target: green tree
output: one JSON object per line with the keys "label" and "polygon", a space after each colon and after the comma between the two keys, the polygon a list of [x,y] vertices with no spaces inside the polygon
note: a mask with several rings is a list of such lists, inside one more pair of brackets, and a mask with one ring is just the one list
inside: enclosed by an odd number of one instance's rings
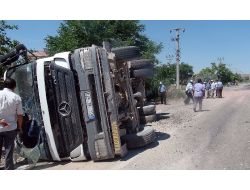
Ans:
{"label": "green tree", "polygon": [[207,67],[203,69],[198,73],[199,74],[195,77],[200,78],[204,81],[207,81],[213,79],[217,79],[217,75],[214,73],[216,73],[214,69],[212,68]]}
{"label": "green tree", "polygon": [[139,47],[143,56],[141,57],[153,59],[157,62],[155,55],[160,52],[162,48],[162,44],[157,44],[144,35],[145,26],[139,23],[139,21],[126,20],[122,21],[110,20],[104,20],[100,21],[96,20],[97,21],[64,21],[60,26],[58,30],[58,34],[55,36],[48,36],[45,38],[46,44],[49,54],[53,54],[64,51],[71,51],[77,48],[89,46],[93,44],[101,46],[103,41],[109,41],[113,47],[130,45]]}
{"label": "green tree", "polygon": [[[9,30],[16,30],[19,28],[15,25],[8,25],[6,21],[0,20],[0,56],[5,54],[11,50],[9,49],[11,49],[17,45],[19,43],[15,40],[12,40],[7,36],[6,31]],[[3,75],[4,68],[2,66],[0,69],[0,79]]]}
{"label": "green tree", "polygon": [[[153,78],[146,81],[146,89],[151,91],[151,98],[153,98],[157,97],[159,84],[160,80],[164,84],[168,86],[169,86],[176,83],[176,64],[167,64],[165,65],[160,65],[156,66],[155,71],[155,75]],[[193,71],[193,67],[190,65],[186,63],[181,63],[180,66],[180,84],[182,85],[186,85],[188,80],[189,79],[193,76],[194,72]]]}
{"label": "green tree", "polygon": [[224,64],[220,63],[219,65],[218,63],[217,71],[216,76],[217,74],[218,79],[222,80],[220,81],[222,82],[226,84],[226,83],[231,82],[233,81],[233,77],[234,75],[232,71],[228,68],[227,69],[226,64]]}
{"label": "green tree", "polygon": [[[166,65],[161,65],[156,67],[155,72],[156,73],[154,78],[158,80],[158,82],[161,81],[169,81],[166,83],[170,84],[174,84],[176,81],[176,64],[168,64]],[[186,63],[181,63],[180,66],[180,84],[185,85],[190,77],[194,74],[192,66]]]}
{"label": "green tree", "polygon": [[16,40],[12,40],[6,35],[6,31],[9,30],[16,30],[19,28],[15,25],[8,25],[6,21],[0,20],[0,55],[2,55],[8,52],[11,48],[15,47],[18,43]]}
{"label": "green tree", "polygon": [[243,80],[242,76],[238,73],[234,73],[233,76],[233,80],[234,82],[238,81],[239,82],[243,82]]}
{"label": "green tree", "polygon": [[193,70],[193,66],[190,65],[185,63],[181,63],[180,66],[180,84],[183,85],[187,84],[188,80],[192,77],[194,73]]}
{"label": "green tree", "polygon": [[207,81],[211,79],[219,79],[225,84],[229,82],[231,82],[236,81],[234,80],[241,81],[242,80],[240,75],[236,73],[234,73],[228,68],[226,64],[222,63],[217,64],[215,63],[211,63],[211,67],[207,67],[203,69],[198,73],[197,77],[201,78],[202,80]]}

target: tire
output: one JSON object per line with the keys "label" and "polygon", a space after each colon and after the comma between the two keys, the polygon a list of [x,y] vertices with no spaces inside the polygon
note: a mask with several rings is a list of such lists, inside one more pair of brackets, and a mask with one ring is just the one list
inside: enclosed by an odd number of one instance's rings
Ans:
{"label": "tire", "polygon": [[153,115],[141,116],[140,117],[140,123],[143,124],[150,123],[156,121],[157,117],[156,114],[151,114]]}
{"label": "tire", "polygon": [[146,106],[152,105],[156,105],[155,102],[146,102],[145,105]]}
{"label": "tire", "polygon": [[156,106],[154,105],[147,105],[149,106],[145,106],[143,107],[138,109],[140,115],[145,116],[152,115],[156,113]]}
{"label": "tire", "polygon": [[148,127],[144,127],[144,129],[135,134],[130,134],[125,136],[125,140],[127,144],[127,148],[130,149],[140,148],[145,146],[151,143],[156,139],[156,135],[154,129],[152,127],[146,126]]}
{"label": "tire", "polygon": [[144,104],[143,100],[138,100],[140,101],[137,101],[136,107],[140,107],[144,106]]}
{"label": "tire", "polygon": [[139,58],[140,56],[139,48],[134,46],[126,46],[128,47],[112,48],[111,50],[115,55],[117,61],[127,61]]}
{"label": "tire", "polygon": [[154,76],[154,72],[153,68],[146,68],[144,69],[133,70],[132,73],[132,77],[139,78],[152,78]]}
{"label": "tire", "polygon": [[139,69],[141,69],[147,67],[154,66],[153,61],[148,59],[142,59],[140,60],[134,60],[130,62],[130,68],[134,70]]}

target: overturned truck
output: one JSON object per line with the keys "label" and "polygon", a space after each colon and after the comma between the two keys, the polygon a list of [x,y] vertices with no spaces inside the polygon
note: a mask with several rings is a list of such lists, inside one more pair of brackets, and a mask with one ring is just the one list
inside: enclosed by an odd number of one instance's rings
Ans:
{"label": "overturned truck", "polygon": [[[40,159],[56,161],[67,160],[78,161],[90,159],[96,161],[100,160],[111,159],[117,156],[125,156],[127,152],[127,148],[138,148],[147,145],[155,140],[155,133],[153,129],[144,125],[148,120],[152,121],[155,120],[155,105],[146,105],[145,98],[144,78],[148,78],[153,76],[153,63],[149,60],[143,60],[139,58],[140,53],[138,48],[132,46],[119,48],[110,48],[104,42],[104,47],[93,46],[89,47],[76,49],[72,52],[66,52],[55,54],[54,56],[31,61],[27,59],[27,50],[24,45],[18,45],[14,50],[0,58],[1,66],[7,67],[4,77],[9,77],[17,80],[17,86],[16,91],[22,98],[25,117],[23,126],[24,132],[22,140],[25,147],[32,148],[38,146],[41,153]],[[38,135],[30,135],[33,128],[39,129]],[[24,58],[20,62],[20,57]]]}

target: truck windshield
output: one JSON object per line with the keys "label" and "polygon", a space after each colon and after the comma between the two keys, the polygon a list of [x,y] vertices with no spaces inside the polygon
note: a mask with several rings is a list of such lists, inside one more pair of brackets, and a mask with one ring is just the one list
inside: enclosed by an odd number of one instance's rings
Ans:
{"label": "truck windshield", "polygon": [[8,70],[6,74],[7,76],[16,80],[16,87],[15,92],[21,96],[22,100],[23,109],[24,113],[28,115],[30,119],[34,119],[39,123],[37,124],[41,124],[41,111],[38,93],[35,72],[36,62],[33,62],[28,64],[17,67],[12,68]]}

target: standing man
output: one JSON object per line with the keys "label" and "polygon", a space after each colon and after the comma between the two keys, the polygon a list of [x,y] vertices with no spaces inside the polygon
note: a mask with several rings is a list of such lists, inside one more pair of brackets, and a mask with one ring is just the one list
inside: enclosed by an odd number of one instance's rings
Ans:
{"label": "standing man", "polygon": [[194,86],[194,105],[193,109],[195,113],[196,111],[196,107],[198,102],[199,104],[199,111],[203,110],[202,109],[202,105],[203,95],[205,91],[205,88],[203,84],[202,85],[202,80],[200,79],[199,78],[197,82]]}
{"label": "standing man", "polygon": [[205,90],[204,90],[203,94],[203,98],[205,98],[205,96],[206,84],[208,83],[204,82],[202,83]]}
{"label": "standing man", "polygon": [[214,98],[215,92],[215,83],[212,79],[211,81],[211,97]]}
{"label": "standing man", "polygon": [[[3,139],[3,143],[5,147],[5,169],[8,170],[13,170],[14,168],[13,157],[14,147],[14,143],[17,133],[17,128],[22,132],[21,128],[23,119],[23,113],[22,106],[21,97],[13,92],[16,86],[16,84],[15,80],[8,78],[4,81],[4,89],[0,91],[0,139],[2,138]],[[1,151],[3,145],[0,146],[0,147]]]}
{"label": "standing man", "polygon": [[218,98],[222,98],[222,94],[223,86],[222,82],[220,80],[217,82],[217,86],[218,96],[217,94]]}
{"label": "standing man", "polygon": [[186,92],[187,97],[184,101],[184,102],[187,106],[190,102],[190,98],[194,103],[193,96],[193,80],[190,80],[186,87],[185,94]]}
{"label": "standing man", "polygon": [[216,94],[215,92],[216,98],[218,98],[218,90],[217,86],[218,82],[218,78],[215,83],[215,90]]}
{"label": "standing man", "polygon": [[206,85],[207,97],[208,98],[210,98],[211,94],[211,81],[210,79]]}
{"label": "standing man", "polygon": [[165,85],[161,82],[160,81],[160,85],[158,91],[159,89],[159,92],[161,100],[161,104],[163,104],[163,102],[166,106],[166,93],[167,89]]}

